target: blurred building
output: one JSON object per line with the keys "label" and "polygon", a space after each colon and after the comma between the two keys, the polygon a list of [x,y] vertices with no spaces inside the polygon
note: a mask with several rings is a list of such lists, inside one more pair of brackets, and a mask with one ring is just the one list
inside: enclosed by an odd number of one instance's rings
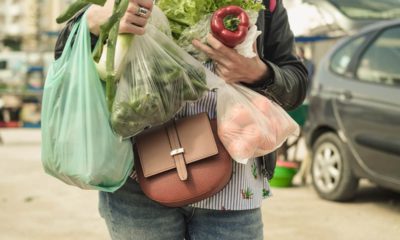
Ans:
{"label": "blurred building", "polygon": [[7,46],[15,50],[24,49],[34,49],[38,47],[37,35],[38,35],[38,0],[0,0],[0,25],[3,26],[0,30],[0,38],[3,46]]}
{"label": "blurred building", "polygon": [[40,22],[42,37],[42,46],[44,51],[52,51],[54,47],[55,42],[59,32],[64,25],[57,24],[55,19],[62,13],[73,0],[41,0]]}
{"label": "blurred building", "polygon": [[48,41],[51,41],[51,39],[60,28],[55,22],[55,19],[61,12],[72,0],[0,0],[0,27],[0,49],[7,47],[14,50],[37,51],[47,50],[48,46]]}

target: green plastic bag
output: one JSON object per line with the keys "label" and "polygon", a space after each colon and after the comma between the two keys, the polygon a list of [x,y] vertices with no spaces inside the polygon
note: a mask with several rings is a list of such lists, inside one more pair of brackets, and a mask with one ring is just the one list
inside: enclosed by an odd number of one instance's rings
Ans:
{"label": "green plastic bag", "polygon": [[[106,104],[104,88],[100,80],[91,54],[90,41],[90,36],[85,14],[79,22],[74,25],[61,57],[51,64],[45,84],[42,107],[42,163],[46,172],[68,184],[77,186],[84,189],[93,189],[110,192],[115,191],[125,183],[133,168],[133,154],[132,145],[129,140],[121,141],[119,137],[113,133],[109,120],[110,115]],[[76,33],[76,38],[71,48],[72,38]]]}

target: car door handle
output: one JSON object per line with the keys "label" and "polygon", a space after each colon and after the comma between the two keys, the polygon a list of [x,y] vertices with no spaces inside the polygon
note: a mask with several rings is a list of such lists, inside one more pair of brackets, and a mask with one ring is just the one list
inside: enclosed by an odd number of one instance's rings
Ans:
{"label": "car door handle", "polygon": [[349,100],[353,98],[353,96],[351,92],[347,90],[342,92],[341,91],[339,98],[340,96],[340,100]]}

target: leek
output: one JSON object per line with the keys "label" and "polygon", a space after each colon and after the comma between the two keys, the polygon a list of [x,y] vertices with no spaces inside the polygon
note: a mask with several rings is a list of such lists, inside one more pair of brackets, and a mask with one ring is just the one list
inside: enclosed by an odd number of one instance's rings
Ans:
{"label": "leek", "polygon": [[[131,34],[119,34],[117,38],[117,41],[115,51],[114,65],[113,76],[114,74],[116,80],[120,79],[122,74],[126,67],[127,61],[127,55],[129,48],[131,45],[133,39],[133,35]],[[100,59],[98,63],[95,63],[100,79],[105,81],[107,76],[106,64],[107,56],[108,51],[103,51],[103,52]]]}

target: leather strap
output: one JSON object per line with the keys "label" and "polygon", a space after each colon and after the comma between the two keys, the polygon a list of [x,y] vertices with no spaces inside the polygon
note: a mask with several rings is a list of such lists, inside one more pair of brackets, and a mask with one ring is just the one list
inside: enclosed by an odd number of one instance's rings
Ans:
{"label": "leather strap", "polygon": [[177,133],[176,127],[174,122],[172,122],[168,124],[167,123],[166,128],[171,148],[171,154],[174,160],[178,175],[181,181],[183,181],[187,180],[188,176],[186,165],[186,162],[184,156],[184,148],[183,150]]}

